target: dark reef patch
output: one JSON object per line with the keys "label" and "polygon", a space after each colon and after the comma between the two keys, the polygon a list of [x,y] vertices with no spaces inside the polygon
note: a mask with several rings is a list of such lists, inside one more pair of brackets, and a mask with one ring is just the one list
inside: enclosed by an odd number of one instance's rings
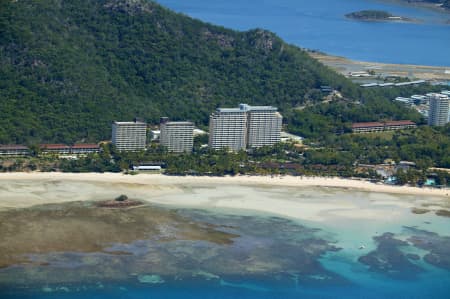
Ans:
{"label": "dark reef patch", "polygon": [[340,250],[317,229],[306,227],[286,219],[275,217],[225,215],[196,210],[174,210],[148,205],[127,209],[99,209],[95,202],[75,202],[61,205],[48,205],[0,212],[2,220],[0,224],[0,286],[32,284],[67,285],[97,281],[113,282],[122,281],[168,281],[172,279],[186,281],[193,278],[218,279],[243,276],[269,280],[280,279],[280,284],[348,285],[348,281],[339,275],[324,268],[319,260],[326,253]]}
{"label": "dark reef patch", "polygon": [[430,252],[424,256],[424,260],[428,263],[440,268],[450,270],[450,237],[446,236],[441,236],[437,233],[431,232],[424,230],[418,229],[414,227],[403,227],[413,235],[407,240],[412,243],[416,247]]}
{"label": "dark reef patch", "polygon": [[430,210],[428,209],[413,207],[411,210],[412,213],[417,214],[424,214],[430,212]]}
{"label": "dark reef patch", "polygon": [[435,213],[437,216],[450,217],[450,212],[449,210],[445,210],[441,209],[435,212],[437,213]]}
{"label": "dark reef patch", "polygon": [[396,279],[411,279],[417,277],[415,276],[423,271],[420,267],[410,261],[411,257],[400,250],[400,247],[409,245],[407,242],[394,238],[394,234],[387,232],[380,236],[372,237],[378,244],[377,248],[366,255],[360,257],[358,261],[368,266],[371,271],[382,273]]}

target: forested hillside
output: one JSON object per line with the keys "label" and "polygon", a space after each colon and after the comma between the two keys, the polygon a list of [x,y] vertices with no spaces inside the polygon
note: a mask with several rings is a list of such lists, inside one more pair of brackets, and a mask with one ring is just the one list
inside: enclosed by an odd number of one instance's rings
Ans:
{"label": "forested hillside", "polygon": [[[166,9],[155,3],[144,0],[47,0],[33,1],[29,0],[13,1],[0,1],[0,143],[64,142],[97,141],[110,138],[110,125],[113,120],[131,120],[135,115],[154,123],[162,116],[178,119],[192,120],[201,125],[207,125],[209,113],[219,106],[234,106],[241,102],[261,105],[270,104],[279,107],[288,121],[296,115],[294,108],[321,99],[313,91],[322,85],[329,85],[341,92],[345,98],[359,100],[364,104],[375,100],[371,95],[366,96],[352,83],[311,58],[299,48],[286,44],[272,33],[258,29],[245,32],[238,32],[204,23]],[[376,99],[381,113],[368,111],[366,120],[375,120],[381,116],[389,118],[404,118],[409,112],[382,97]]]}

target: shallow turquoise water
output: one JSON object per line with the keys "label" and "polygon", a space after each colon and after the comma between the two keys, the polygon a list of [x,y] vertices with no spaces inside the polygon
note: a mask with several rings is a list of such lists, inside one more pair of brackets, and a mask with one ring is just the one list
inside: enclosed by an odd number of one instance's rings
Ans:
{"label": "shallow turquoise water", "polygon": [[[359,60],[380,62],[446,66],[450,66],[450,25],[444,23],[450,20],[450,14],[433,11],[428,9],[372,0],[318,0],[314,1],[306,0],[251,0],[247,1],[233,0],[224,1],[220,0],[156,0],[160,3],[170,8],[208,22],[239,30],[247,30],[253,28],[262,28],[270,30],[276,33],[288,42],[303,47]],[[371,22],[359,22],[346,19],[344,14],[365,9],[377,9],[389,11],[394,14],[422,20],[421,24],[403,23]]]}
{"label": "shallow turquoise water", "polygon": [[[116,244],[108,249],[128,251],[133,255],[120,256],[104,254],[56,253],[34,257],[38,261],[48,261],[48,266],[16,266],[0,270],[0,282],[2,275],[16,275],[18,280],[26,278],[27,283],[16,285],[0,285],[0,299],[19,298],[63,298],[67,299],[82,298],[278,298],[404,298],[412,299],[447,298],[450,291],[450,271],[424,261],[423,256],[432,251],[413,246],[412,242],[398,246],[386,243],[384,247],[374,240],[372,245],[365,241],[366,249],[356,249],[350,244],[360,242],[364,233],[357,233],[358,221],[333,221],[322,223],[295,221],[267,215],[233,215],[186,209],[177,211],[183,216],[220,226],[225,231],[240,234],[232,245],[219,245],[201,241],[176,241],[159,243],[152,240],[139,240],[130,244]],[[407,223],[394,222],[377,226],[376,237],[392,231],[396,240],[407,240],[415,236],[424,240],[421,244],[440,244],[446,247],[450,246],[449,219],[430,214],[426,215],[412,215]],[[357,259],[372,252],[378,248],[386,251],[382,255],[392,266],[390,271],[374,271]],[[153,273],[148,257],[157,257],[159,262],[169,264],[180,269],[178,274]],[[127,275],[122,279],[90,279],[82,276],[94,272],[111,271],[111,264],[117,265],[112,268]],[[44,279],[77,271],[80,273],[79,280],[58,284],[46,283]],[[271,270],[253,273],[254,265],[240,267],[252,259],[277,265]],[[146,282],[141,275],[133,273],[140,264],[145,265],[144,270],[153,278]],[[417,260],[403,259],[405,253],[415,253],[423,257]],[[86,256],[95,261],[94,266],[85,264]],[[40,273],[41,282],[33,282],[33,276]],[[368,225],[376,225],[377,220],[368,220]],[[440,234],[434,234],[426,229],[437,229]],[[161,251],[165,259],[160,258]],[[400,255],[394,254],[399,249]]]}

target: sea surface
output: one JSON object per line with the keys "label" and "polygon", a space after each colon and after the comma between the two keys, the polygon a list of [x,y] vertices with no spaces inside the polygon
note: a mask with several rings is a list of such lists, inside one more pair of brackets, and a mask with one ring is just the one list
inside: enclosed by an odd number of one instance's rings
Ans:
{"label": "sea surface", "polygon": [[[60,298],[66,299],[93,298],[104,299],[137,298],[292,298],[447,299],[450,292],[450,218],[436,215],[435,210],[450,209],[448,200],[423,196],[382,194],[330,188],[292,188],[207,185],[209,186],[183,186],[180,194],[160,195],[158,202],[170,201],[174,197],[202,202],[205,209],[159,205],[126,210],[102,210],[89,201],[39,206],[22,210],[0,211],[0,235],[0,253],[4,254],[21,239],[24,243],[35,242],[36,247],[45,246],[47,240],[54,243],[53,234],[60,236],[63,248],[70,239],[75,244],[81,231],[87,243],[97,240],[91,234],[103,240],[102,250],[81,246],[70,250],[58,250],[25,255],[29,262],[0,267],[0,299],[33,298],[41,299]],[[291,208],[299,207],[296,218],[241,209],[221,208],[222,203],[230,200],[245,201],[260,200],[263,204],[275,199],[282,204],[292,203]],[[71,183],[54,182],[42,187],[36,185],[13,185],[20,189],[17,194],[22,196],[27,192],[41,196],[62,194]],[[131,192],[123,186],[75,184],[99,196],[116,188],[120,192]],[[138,236],[124,238],[128,241],[120,242],[110,233],[125,234]],[[100,234],[109,234],[113,241],[109,242]],[[8,186],[0,184],[0,190],[11,190]],[[11,191],[3,191],[3,196],[11,196]],[[421,208],[413,213],[412,207]],[[82,223],[90,223],[87,229]],[[10,234],[1,234],[8,230]]]}
{"label": "sea surface", "polygon": [[[237,0],[157,0],[160,4],[198,19],[237,30],[246,30],[254,28],[263,28],[274,32],[288,42],[304,48],[316,50],[357,60],[390,63],[442,66],[450,66],[450,24],[446,24],[450,19],[450,14],[426,8],[414,7],[394,2],[367,0],[250,0],[245,1]],[[367,9],[385,10],[393,14],[420,20],[420,23],[364,22],[346,19],[344,15],[348,13]]]}

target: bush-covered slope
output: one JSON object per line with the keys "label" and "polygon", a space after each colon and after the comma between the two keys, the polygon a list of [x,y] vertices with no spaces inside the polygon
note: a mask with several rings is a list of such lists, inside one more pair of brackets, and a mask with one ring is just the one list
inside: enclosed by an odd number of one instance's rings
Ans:
{"label": "bush-covered slope", "polygon": [[[416,119],[420,116],[389,100],[403,92],[395,89],[378,92],[361,90],[345,78],[319,63],[299,48],[286,44],[272,33],[258,29],[245,32],[239,32],[208,24],[168,10],[149,0],[28,0],[12,1],[0,1],[0,143],[74,142],[110,139],[112,120],[130,120],[137,116],[156,123],[160,116],[194,121],[200,125],[207,125],[209,115],[217,106],[235,106],[240,103],[263,105],[274,105],[280,108],[292,131],[315,137],[342,131],[341,127],[352,121],[368,121],[381,119]],[[343,93],[344,103],[333,107],[333,111],[314,107],[324,96],[316,89],[322,85],[329,85]],[[354,111],[353,101],[358,101],[362,106]],[[301,106],[313,107],[300,112],[295,108]],[[342,117],[360,111],[364,112],[354,117]],[[318,118],[324,126],[316,126]],[[313,114],[313,117],[304,117],[304,113]]]}
{"label": "bush-covered slope", "polygon": [[169,116],[174,119],[189,119],[201,124],[207,124],[209,113],[219,105],[234,106],[241,102],[276,105],[282,109],[302,104],[306,91],[324,84],[338,88],[349,94],[356,92],[353,85],[308,56],[305,52],[284,43],[272,33],[262,30],[254,30],[242,33],[207,24],[170,11],[154,3],[143,0],[40,0],[0,1],[0,143],[52,141],[57,142],[94,141],[110,138],[110,123],[114,120],[130,120],[137,115],[153,123],[161,116]]}

